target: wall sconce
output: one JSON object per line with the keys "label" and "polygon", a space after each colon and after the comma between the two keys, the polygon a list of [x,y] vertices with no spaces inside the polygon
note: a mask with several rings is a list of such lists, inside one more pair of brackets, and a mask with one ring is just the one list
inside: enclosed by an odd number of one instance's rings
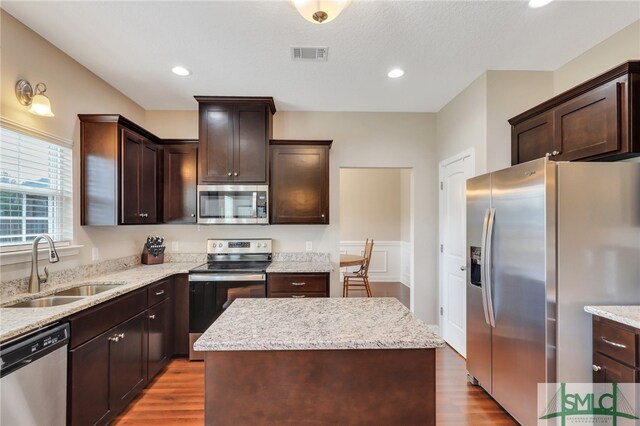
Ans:
{"label": "wall sconce", "polygon": [[35,90],[28,81],[21,79],[16,84],[15,91],[18,101],[25,106],[31,106],[28,110],[30,113],[42,116],[53,117],[54,115],[51,109],[50,99],[44,94],[47,89],[46,85],[43,83],[39,83],[35,86]]}
{"label": "wall sconce", "polygon": [[328,23],[337,17],[349,4],[352,0],[292,0],[294,6],[303,17],[310,22],[318,24]]}

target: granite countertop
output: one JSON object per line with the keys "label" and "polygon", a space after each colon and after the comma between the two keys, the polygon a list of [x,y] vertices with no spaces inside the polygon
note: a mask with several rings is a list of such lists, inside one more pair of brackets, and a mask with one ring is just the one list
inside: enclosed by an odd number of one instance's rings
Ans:
{"label": "granite countertop", "polygon": [[584,309],[588,313],[602,317],[619,323],[628,325],[632,327],[640,329],[640,306],[585,306]]}
{"label": "granite countertop", "polygon": [[22,301],[50,295],[57,291],[86,284],[119,284],[117,288],[67,304],[53,307],[29,308],[16,308],[0,307],[0,341],[4,341],[55,322],[70,315],[147,285],[164,278],[175,274],[187,272],[202,263],[186,262],[182,263],[166,263],[158,265],[139,265],[124,270],[97,275],[82,279],[36,294],[23,293],[2,301],[4,306]]}
{"label": "granite countertop", "polygon": [[333,268],[330,262],[320,261],[273,261],[266,271],[268,273],[319,273],[332,272]]}
{"label": "granite countertop", "polygon": [[442,347],[445,343],[433,327],[428,327],[395,298],[326,298],[304,299],[236,299],[229,307],[194,344],[195,351],[300,350],[369,349],[409,349]]}

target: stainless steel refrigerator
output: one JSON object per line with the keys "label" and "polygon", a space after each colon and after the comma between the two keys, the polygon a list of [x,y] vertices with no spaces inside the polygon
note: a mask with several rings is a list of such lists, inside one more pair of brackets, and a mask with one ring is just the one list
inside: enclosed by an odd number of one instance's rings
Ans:
{"label": "stainless steel refrigerator", "polygon": [[540,159],[467,180],[467,367],[470,381],[476,381],[520,423],[531,426],[537,424],[537,383],[592,382],[592,355],[591,318],[583,309],[584,305],[640,304],[640,163],[558,163]]}

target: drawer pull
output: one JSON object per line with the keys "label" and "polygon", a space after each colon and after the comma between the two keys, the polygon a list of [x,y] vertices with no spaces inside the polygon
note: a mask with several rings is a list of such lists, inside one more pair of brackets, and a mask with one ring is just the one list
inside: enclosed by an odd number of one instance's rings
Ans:
{"label": "drawer pull", "polygon": [[165,290],[161,290],[157,292],[154,294],[157,296],[159,296],[165,293]]}
{"label": "drawer pull", "polygon": [[304,298],[307,296],[303,295],[293,295],[290,297],[295,298]]}
{"label": "drawer pull", "polygon": [[619,348],[625,349],[627,346],[623,344],[614,342],[609,340],[603,336],[601,336],[601,340],[606,343],[612,346]]}
{"label": "drawer pull", "polygon": [[306,282],[292,282],[292,285],[297,286],[302,286],[306,285]]}
{"label": "drawer pull", "polygon": [[594,372],[598,372],[598,371],[602,370],[602,367],[601,367],[597,365],[593,364],[592,367],[592,368]]}
{"label": "drawer pull", "polygon": [[149,319],[153,319],[151,320],[156,319],[154,318],[156,317],[154,313],[153,315],[149,315]]}
{"label": "drawer pull", "polygon": [[113,337],[109,337],[108,340],[113,342],[116,343],[119,341],[119,337],[117,335]]}

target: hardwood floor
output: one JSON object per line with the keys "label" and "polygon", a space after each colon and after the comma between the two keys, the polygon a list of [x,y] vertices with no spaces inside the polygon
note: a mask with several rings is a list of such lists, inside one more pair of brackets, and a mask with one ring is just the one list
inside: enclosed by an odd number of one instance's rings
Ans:
{"label": "hardwood floor", "polygon": [[[114,425],[133,425],[137,426],[148,425],[202,425],[204,421],[204,362],[190,362],[185,359],[174,359],[167,367],[141,395],[114,421]],[[466,372],[464,359],[448,346],[436,351],[436,420],[438,425],[475,426],[504,425],[518,425],[483,389],[466,383]]]}
{"label": "hardwood floor", "polygon": [[[373,297],[395,297],[408,308],[410,307],[410,288],[402,283],[400,282],[370,282]],[[366,297],[366,291],[363,289],[349,289],[349,297]]]}

